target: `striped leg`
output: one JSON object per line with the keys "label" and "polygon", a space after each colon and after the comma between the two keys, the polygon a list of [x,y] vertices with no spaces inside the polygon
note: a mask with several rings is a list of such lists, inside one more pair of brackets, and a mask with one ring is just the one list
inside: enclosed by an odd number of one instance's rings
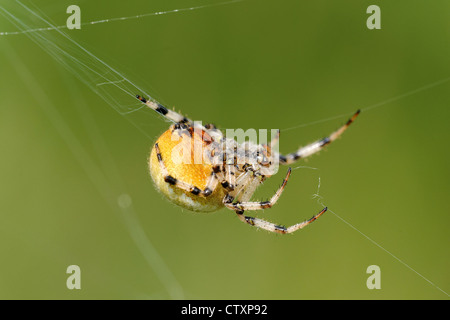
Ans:
{"label": "striped leg", "polygon": [[239,202],[233,203],[234,198],[228,194],[224,201],[224,205],[230,209],[234,210],[241,221],[253,226],[272,232],[283,234],[292,233],[298,230],[303,228],[315,220],[328,210],[325,208],[319,213],[308,220],[291,226],[287,228],[286,227],[269,222],[262,219],[252,217],[244,215],[244,210],[259,210],[272,207],[280,197],[286,185],[288,180],[291,173],[291,168],[289,168],[288,172],[281,186],[275,194],[270,201],[262,202]]}
{"label": "striped leg", "polygon": [[233,198],[233,200],[238,199],[236,200],[241,201],[242,193],[243,195],[243,190],[247,190],[247,187],[250,182],[253,178],[252,176],[252,172],[246,171],[248,172],[241,173],[235,180],[235,188],[233,191],[229,192],[229,196]]}
{"label": "striped leg", "polygon": [[191,193],[195,195],[200,195],[206,197],[212,194],[213,190],[216,188],[218,181],[216,174],[214,170],[212,171],[209,179],[204,190],[202,190],[195,186],[175,178],[170,175],[169,174],[167,169],[162,158],[158,144],[156,142],[155,147],[157,157],[162,173],[164,177],[164,181],[181,189]]}
{"label": "striped leg", "polygon": [[192,120],[191,120],[176,112],[168,109],[162,105],[154,101],[151,101],[146,99],[139,95],[135,97],[150,108],[154,110],[168,119],[176,123],[187,123],[192,124]]}
{"label": "striped leg", "polygon": [[229,191],[233,191],[234,190],[236,185],[235,172],[235,168],[233,164],[228,164],[224,165],[224,167],[225,172],[224,173],[224,178],[221,182],[222,187],[223,187]]}
{"label": "striped leg", "polygon": [[305,227],[318,218],[328,210],[325,207],[323,210],[308,220],[301,223],[296,224],[286,228],[286,227],[274,224],[261,219],[256,218],[243,215],[243,212],[236,212],[240,220],[252,226],[255,226],[262,229],[272,232],[283,234],[293,233],[294,232]]}
{"label": "striped leg", "polygon": [[272,207],[277,201],[280,197],[284,189],[291,174],[291,168],[289,168],[286,176],[282,184],[275,194],[271,197],[270,201],[256,202],[234,202],[236,203],[228,202],[224,202],[225,206],[237,212],[242,212],[246,210],[254,211],[255,210],[260,210]]}
{"label": "striped leg", "polygon": [[359,115],[360,111],[359,109],[344,125],[334,132],[327,137],[300,148],[296,152],[286,155],[288,156],[279,155],[280,164],[290,164],[298,160],[309,156],[322,150],[325,146],[329,144],[338,138],[350,125],[356,118]]}

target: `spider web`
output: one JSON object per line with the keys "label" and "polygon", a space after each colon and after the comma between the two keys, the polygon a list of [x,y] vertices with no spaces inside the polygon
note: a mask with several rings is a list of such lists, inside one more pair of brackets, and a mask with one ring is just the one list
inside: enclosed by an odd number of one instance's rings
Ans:
{"label": "spider web", "polygon": [[[56,25],[37,7],[22,1],[15,1],[13,6],[0,5],[0,13],[16,27],[18,31],[0,31],[0,36],[14,36],[25,35],[63,65],[73,74],[129,121],[128,114],[137,112],[145,108],[140,102],[135,100],[135,94],[140,93],[151,98],[151,94],[145,90],[146,86],[138,85],[124,74],[104,61],[72,39],[64,30],[64,25]],[[75,156],[92,178],[92,181],[105,200],[120,217],[128,229],[130,234],[143,256],[165,287],[171,298],[177,299],[184,298],[183,288],[174,276],[146,234],[137,218],[130,195],[122,190],[123,180],[115,165],[112,157],[106,156],[100,157],[110,162],[103,164],[103,168],[98,167],[92,160],[74,135],[61,124],[65,121],[58,115],[57,109],[46,95],[34,89],[33,93],[53,120],[52,122],[66,140]],[[123,17],[104,19],[85,23],[82,25],[90,25],[135,19],[207,8],[213,6],[231,4],[243,0],[238,0],[190,7]],[[372,111],[401,99],[449,82],[450,77],[437,81],[398,95],[368,106],[359,107],[363,112]],[[375,241],[359,230],[332,210],[330,211],[350,227],[439,290],[448,296],[446,292]],[[13,47],[7,47],[7,53],[10,60],[17,66],[18,72],[31,88],[38,88],[38,82],[22,63],[15,58]],[[355,107],[348,112],[300,124],[285,128],[281,131],[288,131],[345,118],[352,115]],[[320,204],[325,206],[319,192],[322,181],[319,176],[317,190],[313,197]],[[107,155],[109,152],[104,141],[99,140],[97,145],[100,153]],[[30,22],[30,16],[37,20],[42,27],[37,27]],[[305,166],[299,166],[294,169],[318,169]],[[91,135],[97,139],[102,136],[93,131]],[[104,167],[111,168],[106,174],[102,172]],[[139,124],[134,123],[138,129],[147,135],[145,131],[140,128]],[[110,200],[116,198],[116,203]]]}

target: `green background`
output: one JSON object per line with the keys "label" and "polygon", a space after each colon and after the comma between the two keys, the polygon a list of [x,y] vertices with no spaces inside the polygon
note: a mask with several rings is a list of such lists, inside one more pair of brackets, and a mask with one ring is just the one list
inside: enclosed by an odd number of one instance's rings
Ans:
{"label": "green background", "polygon": [[[294,166],[311,166],[294,170],[286,190],[274,208],[253,214],[286,226],[302,221],[323,209],[312,196],[317,192],[319,177],[322,202],[332,210],[308,227],[292,235],[278,235],[255,229],[240,222],[232,211],[224,209],[212,214],[191,213],[168,202],[156,191],[148,174],[146,161],[153,142],[170,124],[149,109],[125,115],[119,113],[25,35],[0,36],[0,260],[0,299],[439,299],[448,299],[450,290],[449,222],[449,157],[450,75],[450,3],[446,1],[267,1],[247,0],[235,3],[189,11],[93,25],[84,25],[81,30],[65,30],[69,35],[167,106],[174,106],[193,119],[216,123],[221,128],[281,129],[280,150],[286,153],[333,131],[360,107],[364,111],[339,141],[307,161]],[[191,7],[211,3],[205,0],[175,1],[45,1],[39,1],[39,9],[58,25],[65,25],[67,5],[80,4],[83,22]],[[255,199],[269,199],[283,179],[286,168],[258,189]],[[73,264],[81,267],[81,290],[66,289],[66,268]],[[380,5],[382,30],[369,30],[366,26],[368,5]],[[381,269],[381,290],[368,290],[366,267],[377,264]],[[11,1],[0,3],[33,27],[43,26]],[[0,16],[0,32],[18,30],[4,16]],[[139,106],[133,98],[119,103]],[[41,33],[50,40],[56,31]]]}

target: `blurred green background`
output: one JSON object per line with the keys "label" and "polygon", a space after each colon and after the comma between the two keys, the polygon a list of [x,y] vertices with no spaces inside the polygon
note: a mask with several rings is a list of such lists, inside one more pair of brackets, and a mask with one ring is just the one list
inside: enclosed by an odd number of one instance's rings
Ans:
{"label": "blurred green background", "polygon": [[[155,189],[148,174],[147,159],[152,143],[170,125],[149,109],[122,116],[25,35],[0,36],[0,191],[1,199],[0,248],[0,299],[439,299],[448,299],[450,291],[449,217],[449,150],[450,82],[435,83],[450,77],[450,2],[442,0],[425,1],[267,1],[247,0],[232,4],[130,20],[83,26],[81,30],[65,30],[69,35],[167,106],[175,106],[193,119],[216,123],[220,128],[281,128],[280,151],[287,153],[336,129],[359,107],[364,111],[342,138],[320,154],[296,165],[316,168],[296,168],[282,197],[274,208],[253,214],[286,226],[305,220],[323,208],[313,197],[320,181],[321,201],[332,210],[303,230],[285,237],[258,230],[241,223],[233,212],[225,209],[212,214],[194,214],[168,203]],[[58,25],[65,25],[67,5],[80,5],[82,22],[211,4],[207,0],[49,1],[39,1],[38,8]],[[283,179],[286,167],[264,184],[256,193],[256,199],[269,199]],[[66,268],[73,263],[81,267],[81,290],[66,289]],[[368,5],[380,5],[382,30],[368,30],[366,24]],[[368,290],[366,267],[377,264],[381,269],[381,290]],[[4,16],[0,16],[0,32],[17,30]],[[15,12],[22,10],[12,0],[0,4]],[[36,28],[44,25],[25,14],[26,23]],[[41,33],[50,39],[55,31]],[[122,103],[138,105],[133,98]]]}

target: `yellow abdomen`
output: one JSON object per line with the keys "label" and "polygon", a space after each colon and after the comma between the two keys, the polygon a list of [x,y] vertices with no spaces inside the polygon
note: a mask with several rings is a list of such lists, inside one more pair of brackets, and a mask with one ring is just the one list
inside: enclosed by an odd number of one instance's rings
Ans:
{"label": "yellow abdomen", "polygon": [[[214,166],[203,158],[203,152],[207,146],[207,142],[203,140],[200,134],[193,133],[192,135],[187,132],[180,135],[178,130],[172,133],[172,127],[158,138],[157,143],[161,155],[162,161],[167,170],[169,175],[178,180],[194,186],[204,191]],[[162,171],[155,147],[153,146],[150,156],[149,163],[150,174],[157,188],[172,202],[180,206],[193,211],[208,212],[215,211],[223,207],[223,199],[225,196],[225,189],[219,185],[213,190],[212,194],[206,197],[188,192],[166,182],[164,174]]]}

